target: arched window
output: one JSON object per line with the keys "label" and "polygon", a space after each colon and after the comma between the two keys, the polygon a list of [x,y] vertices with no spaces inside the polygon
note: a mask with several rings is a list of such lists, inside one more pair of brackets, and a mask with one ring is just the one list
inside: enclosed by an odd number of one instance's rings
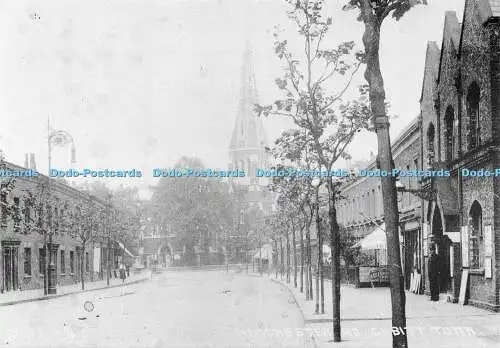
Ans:
{"label": "arched window", "polygon": [[468,128],[468,150],[471,150],[479,146],[481,142],[480,135],[479,103],[480,99],[480,91],[479,86],[474,81],[470,86],[468,90],[467,97],[467,106]]}
{"label": "arched window", "polygon": [[372,209],[370,213],[370,216],[375,217],[376,215],[376,207],[377,201],[376,203],[375,189],[372,189],[371,199],[372,199],[371,207]]}
{"label": "arched window", "polygon": [[366,209],[365,213],[367,217],[371,217],[371,201],[370,192],[368,191],[366,195]]}
{"label": "arched window", "polygon": [[470,261],[470,267],[473,269],[478,269],[483,267],[483,261],[484,249],[483,238],[482,215],[482,209],[480,204],[475,200],[471,207],[469,214],[469,224],[470,236],[469,245],[470,255],[469,253]]}
{"label": "arched window", "polygon": [[352,205],[353,208],[352,211],[351,219],[353,222],[357,220],[357,218],[356,214],[357,210],[356,200],[357,199],[353,198]]}
{"label": "arched window", "polygon": [[428,128],[427,133],[427,139],[428,159],[428,167],[432,169],[433,165],[435,158],[435,148],[434,144],[435,136],[435,129],[433,124],[431,123]]}
{"label": "arched window", "polygon": [[446,150],[445,157],[447,162],[452,161],[454,156],[455,139],[454,134],[454,109],[449,105],[446,111],[444,120],[445,130],[444,139],[445,137],[445,152]]}

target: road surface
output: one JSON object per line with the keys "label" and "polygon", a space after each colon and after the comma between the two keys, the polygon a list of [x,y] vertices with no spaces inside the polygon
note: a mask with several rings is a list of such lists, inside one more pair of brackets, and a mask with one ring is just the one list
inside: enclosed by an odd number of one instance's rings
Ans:
{"label": "road surface", "polygon": [[0,308],[0,346],[7,347],[175,347],[299,347],[310,346],[303,330],[303,319],[288,291],[278,284],[272,282],[265,276],[261,278],[218,271],[176,271],[154,276],[151,281],[112,289],[90,292],[43,301],[19,304]]}

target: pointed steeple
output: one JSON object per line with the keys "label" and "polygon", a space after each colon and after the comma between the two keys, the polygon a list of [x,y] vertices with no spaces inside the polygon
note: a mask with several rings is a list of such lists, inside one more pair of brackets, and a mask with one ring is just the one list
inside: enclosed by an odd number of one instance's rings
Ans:
{"label": "pointed steeple", "polygon": [[257,92],[253,62],[252,50],[249,41],[247,41],[243,57],[243,63],[241,75],[240,98],[237,113],[237,117],[230,144],[230,150],[257,149],[263,149],[268,143],[262,121],[254,112],[255,105],[258,101],[258,96]]}

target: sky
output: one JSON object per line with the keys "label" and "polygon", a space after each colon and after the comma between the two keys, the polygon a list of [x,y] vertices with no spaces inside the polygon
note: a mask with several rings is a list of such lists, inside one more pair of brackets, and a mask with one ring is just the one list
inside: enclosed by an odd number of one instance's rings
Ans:
{"label": "sky", "polygon": [[[285,31],[282,35],[290,40],[291,47],[300,47],[297,35],[286,16],[286,0],[2,0],[0,5],[0,147],[7,161],[23,165],[25,153],[35,153],[38,171],[47,172],[47,124],[49,119],[52,128],[67,130],[75,139],[77,164],[69,164],[69,149],[59,148],[53,152],[53,168],[135,169],[143,171],[143,178],[107,180],[110,185],[138,186],[145,198],[148,194],[148,188],[157,182],[151,174],[153,168],[172,167],[181,156],[195,156],[203,160],[207,168],[226,168],[228,164],[228,146],[236,117],[243,51],[247,40],[252,44],[259,102],[265,104],[281,97],[273,81],[282,74],[280,62],[274,53],[272,33],[279,24]],[[429,0],[429,5],[415,8],[398,22],[389,19],[383,26],[381,48],[381,66],[391,112],[399,116],[391,123],[391,138],[395,138],[410,121],[418,115],[426,46],[428,41],[435,41],[441,45],[445,11],[456,11],[460,21],[465,0]],[[325,15],[333,17],[332,31],[325,42],[325,47],[333,47],[340,42],[353,40],[361,50],[362,24],[356,21],[356,13],[340,10],[346,0],[332,0],[326,3]],[[368,159],[371,151],[376,152],[375,134],[360,134],[349,148],[354,160]],[[270,140],[274,139],[291,124],[277,117],[263,120]],[[354,83],[364,83],[361,71]],[[354,92],[349,92],[346,97],[354,97]]]}

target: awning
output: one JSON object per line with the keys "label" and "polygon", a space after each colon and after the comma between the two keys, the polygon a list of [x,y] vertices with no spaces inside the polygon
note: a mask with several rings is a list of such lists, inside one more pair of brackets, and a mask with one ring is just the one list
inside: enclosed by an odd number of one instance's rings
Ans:
{"label": "awning", "polygon": [[385,222],[379,226],[375,228],[375,230],[365,237],[360,241],[352,247],[361,247],[362,250],[375,250],[386,249],[386,241]]}
{"label": "awning", "polygon": [[261,259],[259,258],[266,259],[271,259],[272,257],[273,252],[272,247],[270,244],[265,244],[259,249],[257,249],[257,251],[254,256],[254,259]]}
{"label": "awning", "polygon": [[125,247],[123,243],[119,242],[118,241],[119,246],[131,257],[134,257],[134,255]]}

